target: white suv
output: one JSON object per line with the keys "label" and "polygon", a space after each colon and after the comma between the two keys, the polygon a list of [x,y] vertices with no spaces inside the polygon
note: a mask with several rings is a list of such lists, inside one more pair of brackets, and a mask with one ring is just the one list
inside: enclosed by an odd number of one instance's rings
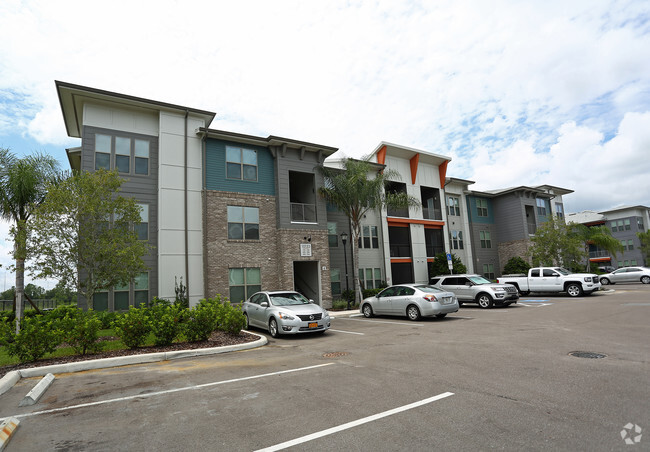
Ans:
{"label": "white suv", "polygon": [[454,293],[458,297],[459,304],[466,303],[476,303],[482,308],[491,308],[494,304],[507,306],[512,303],[516,303],[519,297],[517,289],[512,284],[505,284],[493,283],[480,275],[470,274],[462,274],[458,275],[445,275],[437,276],[431,279],[431,284],[435,286]]}

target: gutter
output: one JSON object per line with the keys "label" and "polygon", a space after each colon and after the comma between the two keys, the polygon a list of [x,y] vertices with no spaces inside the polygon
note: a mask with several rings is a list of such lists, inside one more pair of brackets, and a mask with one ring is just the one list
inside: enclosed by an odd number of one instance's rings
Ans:
{"label": "gutter", "polygon": [[187,292],[188,303],[190,299],[189,272],[189,242],[188,219],[188,122],[189,110],[185,108],[184,129],[184,233],[185,255],[185,270],[186,280],[185,284]]}

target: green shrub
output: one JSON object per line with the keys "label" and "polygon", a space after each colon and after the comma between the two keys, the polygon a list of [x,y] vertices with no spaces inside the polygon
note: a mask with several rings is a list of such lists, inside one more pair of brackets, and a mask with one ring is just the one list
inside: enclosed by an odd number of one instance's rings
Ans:
{"label": "green shrub", "polygon": [[155,298],[149,310],[149,314],[151,329],[154,335],[154,341],[155,345],[171,345],[183,332],[183,323],[187,315],[188,310],[179,305],[175,304],[158,302]]}
{"label": "green shrub", "polygon": [[101,329],[108,329],[112,328],[112,324],[117,318],[117,317],[121,315],[119,312],[99,311],[94,311],[96,317],[101,323]]}
{"label": "green shrub", "polygon": [[10,356],[18,358],[21,363],[32,362],[42,358],[45,354],[53,352],[61,342],[62,338],[61,332],[57,327],[56,322],[48,320],[42,316],[27,317],[22,320],[19,334],[15,334],[11,328],[11,324],[5,324],[1,327],[4,331],[0,334],[0,343],[6,347],[7,352]]}
{"label": "green shrub", "polygon": [[337,299],[339,300],[334,300],[332,304],[332,310],[343,310],[347,309],[348,302],[347,300]]}
{"label": "green shrub", "polygon": [[73,348],[76,354],[85,355],[89,353],[97,353],[101,351],[105,344],[99,340],[99,332],[102,328],[102,323],[97,317],[96,313],[91,310],[85,312],[78,308],[74,307],[74,309],[69,309],[66,316],[62,319],[58,320],[63,337],[63,341]]}
{"label": "green shrub", "polygon": [[148,310],[146,307],[138,308],[131,306],[128,312],[116,317],[113,323],[113,327],[116,334],[128,348],[136,348],[144,344],[151,329],[149,321]]}
{"label": "green shrub", "polygon": [[225,302],[219,312],[218,328],[230,334],[237,334],[246,327],[246,319],[241,309],[241,305],[233,305],[228,302]]}
{"label": "green shrub", "polygon": [[215,298],[201,300],[198,305],[188,311],[188,318],[184,328],[184,333],[189,342],[207,340],[210,336],[217,328],[219,320],[219,312],[222,306],[220,295]]}
{"label": "green shrub", "polygon": [[503,274],[527,274],[530,268],[530,264],[521,257],[512,257],[506,263],[503,270]]}
{"label": "green shrub", "polygon": [[73,305],[61,305],[50,311],[45,314],[46,318],[54,321],[58,320],[62,320],[67,317],[75,317],[80,310],[77,306]]}
{"label": "green shrub", "polygon": [[374,296],[383,290],[383,288],[377,288],[375,289],[367,289],[362,291],[363,299]]}

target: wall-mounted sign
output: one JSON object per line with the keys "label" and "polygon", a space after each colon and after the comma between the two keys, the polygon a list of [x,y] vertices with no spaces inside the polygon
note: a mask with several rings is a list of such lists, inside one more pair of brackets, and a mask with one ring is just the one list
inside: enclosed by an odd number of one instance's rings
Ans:
{"label": "wall-mounted sign", "polygon": [[312,244],[309,243],[305,244],[300,244],[300,253],[301,257],[311,257],[312,255],[312,250],[311,245]]}

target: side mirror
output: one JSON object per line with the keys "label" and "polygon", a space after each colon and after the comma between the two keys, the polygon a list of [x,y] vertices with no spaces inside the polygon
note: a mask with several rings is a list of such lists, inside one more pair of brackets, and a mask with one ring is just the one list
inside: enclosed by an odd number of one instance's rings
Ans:
{"label": "side mirror", "polygon": [[260,303],[260,306],[266,308],[270,305],[269,304],[267,301],[263,301],[265,302]]}

